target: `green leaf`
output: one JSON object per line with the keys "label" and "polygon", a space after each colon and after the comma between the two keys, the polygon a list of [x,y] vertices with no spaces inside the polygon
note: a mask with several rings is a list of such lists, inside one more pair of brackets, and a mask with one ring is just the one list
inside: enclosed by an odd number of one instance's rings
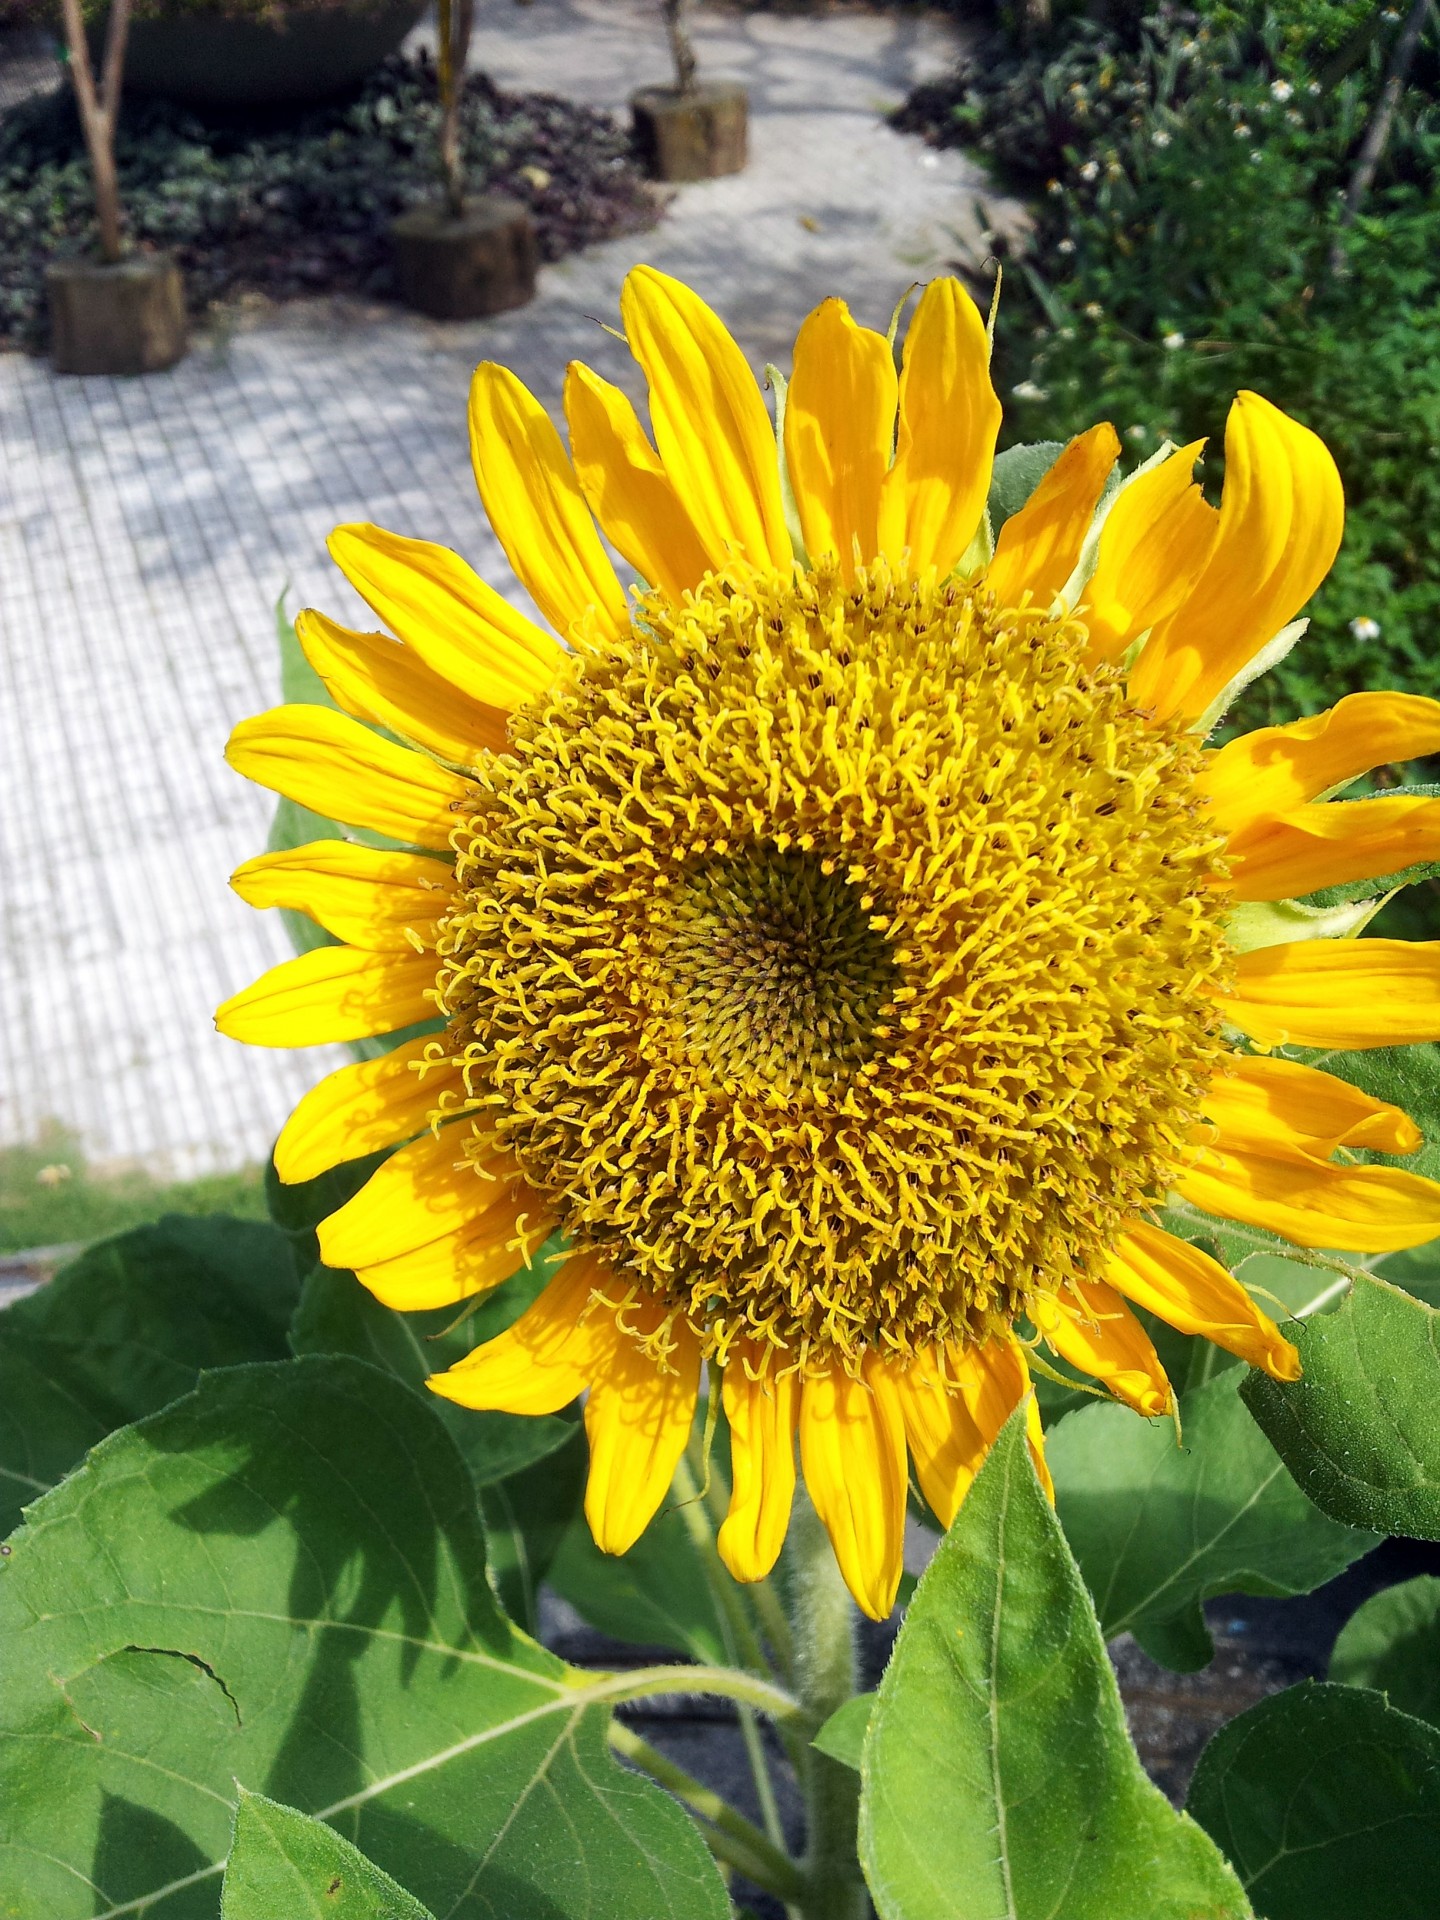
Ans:
{"label": "green leaf", "polygon": [[1294,1330],[1304,1370],[1302,1378],[1285,1386],[1253,1373],[1243,1388],[1244,1401],[1300,1486],[1321,1511],[1348,1525],[1425,1539],[1440,1537],[1440,1312],[1383,1280],[1362,1274],[1338,1309]]}
{"label": "green leaf", "polygon": [[487,1484],[479,1490],[488,1539],[490,1576],[508,1615],[530,1633],[539,1633],[539,1594],[560,1545],[581,1511],[590,1458],[583,1428],[577,1424],[571,1427],[569,1440],[555,1452],[503,1480]]}
{"label": "green leaf", "polygon": [[404,1314],[383,1306],[350,1272],[317,1265],[306,1279],[291,1328],[290,1341],[296,1354],[347,1353],[386,1370],[424,1396],[452,1434],[479,1487],[505,1478],[562,1447],[573,1435],[575,1422],[563,1418],[472,1411],[428,1393],[425,1378],[452,1365],[507,1326],[528,1306],[551,1276],[553,1268],[543,1257],[499,1287],[480,1309],[456,1326],[462,1306]]}
{"label": "green leaf", "polygon": [[233,1841],[224,1876],[221,1908],[222,1920],[433,1920],[432,1914],[331,1828],[281,1804],[241,1788],[237,1806]]}
{"label": "green leaf", "polygon": [[1309,1681],[1262,1701],[1218,1731],[1202,1754],[1190,1791],[1187,1808],[1226,1853],[1248,1890],[1260,1920],[1433,1920],[1440,1873],[1440,1732],[1386,1705],[1377,1693]]}
{"label": "green leaf", "polygon": [[1440,1578],[1420,1576],[1375,1594],[1360,1607],[1341,1630],[1330,1659],[1329,1678],[1337,1683],[1381,1691],[1395,1708],[1440,1727]]}
{"label": "green leaf", "polygon": [[920,1582],[877,1695],[862,1758],[860,1854],[881,1920],[1177,1920],[1235,1920],[1249,1911],[1237,1882],[1206,1837],[1149,1782],[1129,1741],[1116,1683],[1085,1588],[1029,1461],[1021,1412],[1010,1419]]}
{"label": "green leaf", "polygon": [[852,1697],[824,1722],[811,1744],[818,1750],[858,1771],[861,1767],[864,1742],[876,1696],[871,1692]]}
{"label": "green leaf", "polygon": [[1120,1406],[1095,1405],[1070,1414],[1053,1429],[1046,1441],[1060,1521],[1096,1603],[1106,1638],[1129,1629],[1152,1657],[1181,1671],[1206,1665],[1214,1652],[1200,1603],[1225,1591],[1282,1597],[1314,1590],[1376,1544],[1374,1536],[1328,1519],[1306,1499],[1248,1416],[1239,1394],[1245,1371],[1234,1369],[1180,1396],[1181,1445],[1170,1420],[1147,1421]]}
{"label": "green leaf", "polygon": [[1003,522],[1021,509],[1064,449],[1064,443],[1059,441],[1043,441],[1030,444],[1014,446],[998,454],[994,460],[987,509],[993,527],[997,535]]}
{"label": "green leaf", "polygon": [[35,1507],[0,1565],[0,1803],[6,1807],[0,1910],[12,1920],[92,1920],[151,1908],[168,1920],[214,1920],[238,1787],[250,1788],[338,1826],[377,1865],[452,1920],[724,1920],[725,1893],[692,1822],[665,1794],[612,1762],[605,1742],[613,1683],[568,1669],[499,1613],[486,1578],[484,1539],[470,1476],[439,1418],[410,1388],[353,1358],[309,1358],[206,1375],[192,1396],[102,1443],[79,1471]]}
{"label": "green leaf", "polygon": [[94,1244],[46,1286],[0,1313],[0,1535],[17,1525],[23,1506],[54,1486],[104,1435],[192,1390],[202,1369],[284,1357],[286,1328],[299,1286],[290,1246],[282,1234],[264,1224],[216,1216],[167,1218]]}
{"label": "green leaf", "polygon": [[604,1555],[596,1546],[582,1514],[575,1517],[560,1542],[548,1575],[550,1585],[595,1627],[614,1638],[633,1644],[671,1648],[702,1661],[722,1663],[728,1659],[725,1636],[700,1554],[680,1512],[667,1503],[625,1556]]}

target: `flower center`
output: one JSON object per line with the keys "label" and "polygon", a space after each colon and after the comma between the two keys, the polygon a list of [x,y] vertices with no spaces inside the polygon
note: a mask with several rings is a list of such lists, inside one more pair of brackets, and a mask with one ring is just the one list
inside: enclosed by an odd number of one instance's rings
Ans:
{"label": "flower center", "polygon": [[1214,994],[1227,966],[1215,836],[1195,795],[1196,744],[1131,707],[1117,669],[1087,666],[1081,624],[995,606],[983,589],[894,579],[880,566],[849,588],[831,571],[791,577],[711,576],[679,606],[649,594],[622,640],[583,642],[557,686],[513,716],[507,753],[482,758],[473,815],[456,833],[458,902],[439,936],[440,992],[452,1055],[465,1065],[475,1146],[504,1146],[578,1246],[597,1249],[641,1294],[661,1296],[720,1360],[738,1336],[759,1342],[780,1367],[856,1363],[869,1347],[904,1354],[942,1339],[979,1339],[1077,1278],[1096,1274],[1127,1219],[1161,1201],[1181,1161],[1220,1045]]}
{"label": "flower center", "polygon": [[888,937],[872,925],[874,898],[818,853],[760,845],[733,856],[704,860],[657,914],[656,947],[668,964],[675,1012],[692,1067],[731,1094],[787,1097],[798,1088],[841,1079],[873,1055],[888,1031],[882,1022],[900,976]]}

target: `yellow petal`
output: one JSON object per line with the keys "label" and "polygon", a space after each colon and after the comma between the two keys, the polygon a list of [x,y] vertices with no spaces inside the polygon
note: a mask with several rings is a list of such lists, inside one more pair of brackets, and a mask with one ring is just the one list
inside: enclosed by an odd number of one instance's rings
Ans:
{"label": "yellow petal", "polygon": [[301,1047],[366,1038],[388,1033],[435,1015],[436,964],[433,954],[374,953],[343,946],[322,946],[272,969],[216,1010],[215,1023],[219,1032],[247,1044],[277,1047]]}
{"label": "yellow petal", "polygon": [[887,337],[855,324],[843,300],[829,298],[804,320],[796,341],[793,371],[786,399],[784,431],[787,464],[806,548],[812,561],[835,556],[847,582],[853,580],[856,560],[867,565],[878,553],[878,515],[881,486],[889,467],[894,440],[898,387],[892,347]]}
{"label": "yellow petal", "polygon": [[1226,884],[1239,901],[1267,901],[1293,898],[1329,886],[1380,877],[1440,857],[1440,798],[1396,796],[1300,807],[1253,827],[1227,849],[1230,870]]}
{"label": "yellow petal", "polygon": [[1229,412],[1225,440],[1225,471],[1216,544],[1209,562],[1176,612],[1153,632],[1131,678],[1132,697],[1160,717],[1200,715],[1253,657],[1295,617],[1328,573],[1343,530],[1343,491],[1333,459],[1318,437],[1254,393],[1242,391]]}
{"label": "yellow petal", "polygon": [[709,568],[706,552],[627,395],[576,361],[568,368],[564,399],[576,475],[589,506],[615,548],[635,567],[644,580],[678,601],[686,590],[694,588]]}
{"label": "yellow petal", "polygon": [[556,632],[566,639],[592,612],[601,632],[616,637],[629,628],[626,598],[606,553],[556,429],[541,405],[510,370],[486,361],[477,368],[471,386],[469,416],[472,462],[479,492],[492,527],[516,573]]}
{"label": "yellow petal", "polygon": [[304,653],[336,703],[355,717],[383,726],[441,758],[459,764],[471,764],[482,750],[503,751],[506,745],[506,713],[499,708],[481,704],[427,667],[416,652],[380,635],[352,631],[314,610],[303,610],[296,619],[296,633]]}
{"label": "yellow petal", "polygon": [[1136,1304],[1160,1317],[1181,1333],[1203,1337],[1277,1379],[1287,1381],[1300,1377],[1299,1353],[1233,1276],[1202,1250],[1144,1222],[1132,1221],[1112,1256],[1107,1276],[1112,1285]]}
{"label": "yellow petal", "polygon": [[640,265],[627,274],[621,297],[622,320],[630,349],[646,375],[655,444],[666,471],[713,565],[718,567],[737,556],[760,568],[788,569],[793,555],[785,523],[775,436],[766,403],[739,347],[713,311],[686,286],[650,267]]}
{"label": "yellow petal", "polygon": [[570,1403],[609,1364],[622,1336],[605,1290],[614,1284],[608,1271],[594,1255],[578,1255],[567,1261],[559,1274],[509,1328],[443,1372],[430,1376],[426,1383],[433,1392],[473,1409],[530,1414],[555,1413]]}
{"label": "yellow petal", "polygon": [[322,815],[410,844],[447,851],[459,810],[466,808],[474,791],[469,784],[421,754],[392,743],[346,715],[318,705],[286,705],[240,722],[225,748],[227,761],[240,774]]}
{"label": "yellow petal", "polygon": [[1219,1129],[1220,1146],[1261,1152],[1273,1157],[1326,1161],[1338,1147],[1366,1148],[1392,1154],[1412,1154],[1424,1143],[1422,1131],[1400,1109],[1375,1099],[1345,1081],[1300,1063],[1269,1057],[1232,1056],[1228,1072],[1216,1076],[1206,1093],[1202,1112]]}
{"label": "yellow petal", "polygon": [[933,1349],[919,1353],[909,1366],[894,1373],[907,1439],[922,1493],[943,1526],[949,1528],[995,1436],[981,1431],[958,1383],[974,1374],[973,1363],[948,1349],[942,1358]]}
{"label": "yellow petal", "polygon": [[652,1332],[665,1311],[660,1308],[626,1311],[626,1322],[634,1331],[621,1337],[602,1372],[594,1379],[583,1411],[590,1456],[584,1511],[597,1547],[609,1554],[627,1553],[650,1522],[668,1490],[691,1429],[697,1398],[700,1359],[699,1340],[682,1322],[672,1328],[673,1347],[664,1371],[633,1335]]}
{"label": "yellow petal", "polygon": [[1035,1300],[1030,1313],[1052,1348],[1069,1364],[1101,1381],[1115,1396],[1145,1416],[1159,1416],[1169,1409],[1172,1399],[1171,1385],[1148,1333],[1113,1288],[1101,1281],[1074,1281],[1066,1294]]}
{"label": "yellow petal", "polygon": [[764,1579],[774,1565],[784,1541],[790,1517],[795,1486],[795,1438],[800,1396],[799,1375],[793,1372],[778,1376],[774,1370],[754,1379],[745,1370],[749,1343],[738,1343],[732,1349],[723,1372],[722,1397],[731,1439],[732,1489],[726,1518],[716,1541],[723,1562],[737,1581]]}
{"label": "yellow petal", "polygon": [[807,1489],[828,1533],[844,1580],[861,1610],[880,1621],[891,1612],[903,1566],[903,1543],[906,1501],[905,1431],[899,1396],[891,1369],[872,1353],[865,1362],[863,1379],[857,1380],[838,1367],[827,1374],[807,1377],[802,1386],[799,1431],[801,1461]]}
{"label": "yellow petal", "polygon": [[549,687],[563,668],[565,656],[555,638],[511,606],[452,551],[436,544],[409,538],[364,522],[338,527],[328,541],[329,552],[346,578],[390,630],[437,674],[479,703],[508,711]]}
{"label": "yellow petal", "polygon": [[1361,940],[1312,940],[1265,947],[1235,958],[1236,991],[1222,1002],[1225,1017],[1261,1044],[1363,1049],[1440,1038],[1440,942],[1414,942],[1365,938]]}
{"label": "yellow petal", "polygon": [[1038,484],[1028,501],[1002,525],[985,581],[999,607],[1016,607],[1026,591],[1040,607],[1047,607],[1073,573],[1108,478],[1121,449],[1113,427],[1103,422],[1070,442]]}
{"label": "yellow petal", "polygon": [[319,1225],[317,1236],[324,1265],[351,1270],[386,1305],[408,1311],[452,1304],[499,1283],[525,1264],[520,1227],[531,1243],[543,1236],[545,1225],[539,1200],[520,1180],[512,1162],[501,1158],[490,1162],[484,1178],[462,1157],[460,1137],[444,1128],[438,1135],[425,1134],[384,1162],[357,1195]]}
{"label": "yellow petal", "polygon": [[1352,694],[1318,715],[1282,726],[1263,728],[1237,738],[1206,757],[1206,767],[1197,782],[1222,829],[1237,834],[1266,819],[1294,809],[1378,766],[1440,752],[1440,702],[1404,693],[1368,692]]}
{"label": "yellow petal", "polygon": [[452,902],[454,869],[439,861],[411,853],[373,849],[353,842],[328,840],[263,855],[244,863],[231,877],[231,885],[243,900],[257,909],[284,908],[303,912],[347,945],[369,951],[415,952],[415,942],[407,937],[407,929],[415,931],[433,947],[435,923]]}
{"label": "yellow petal", "polygon": [[969,1352],[974,1369],[962,1388],[974,1419],[984,1437],[987,1449],[1008,1419],[1027,1394],[1031,1395],[1026,1417],[1028,1442],[1038,1478],[1053,1504],[1054,1485],[1045,1458],[1038,1404],[1032,1393],[1030,1375],[1023,1348],[1016,1340],[994,1335]]}
{"label": "yellow petal", "polygon": [[990,484],[1001,409],[990,378],[990,346],[985,324],[972,299],[956,279],[942,277],[926,287],[907,332],[899,390],[899,419],[895,460],[882,485],[879,524],[879,549],[898,567],[908,550],[910,570],[917,575],[933,565],[942,576],[957,565],[980,525]]}
{"label": "yellow petal", "polygon": [[461,1107],[466,1090],[462,1071],[450,1061],[428,1057],[437,1044],[432,1036],[406,1042],[378,1058],[342,1068],[323,1079],[302,1098],[283,1127],[274,1149],[275,1172],[284,1184],[305,1182],[342,1163],[403,1142],[425,1129],[436,1110]]}
{"label": "yellow petal", "polygon": [[1266,1228],[1303,1247],[1379,1252],[1412,1248],[1440,1236],[1440,1184],[1399,1168],[1329,1164],[1212,1147],[1177,1182],[1177,1190],[1192,1203],[1213,1214]]}
{"label": "yellow petal", "polygon": [[1117,495],[1104,522],[1099,541],[1095,572],[1082,592],[1092,659],[1117,659],[1134,640],[1175,611],[1205,567],[1214,546],[1219,521],[1193,477],[1195,462],[1205,445],[1203,438],[1174,452],[1156,466],[1135,475]]}

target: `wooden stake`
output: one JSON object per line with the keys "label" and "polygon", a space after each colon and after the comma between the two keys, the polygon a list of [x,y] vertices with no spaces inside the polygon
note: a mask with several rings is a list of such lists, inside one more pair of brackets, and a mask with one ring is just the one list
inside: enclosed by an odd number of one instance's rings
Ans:
{"label": "wooden stake", "polygon": [[440,138],[441,169],[448,211],[456,220],[464,215],[464,176],[460,116],[469,46],[473,28],[474,0],[439,0],[437,65],[442,112]]}

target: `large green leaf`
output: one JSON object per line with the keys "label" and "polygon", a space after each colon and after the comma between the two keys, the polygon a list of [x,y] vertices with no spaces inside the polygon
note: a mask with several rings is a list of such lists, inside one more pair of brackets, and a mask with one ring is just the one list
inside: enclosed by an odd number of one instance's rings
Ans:
{"label": "large green leaf", "polygon": [[1329,1676],[1334,1682],[1383,1692],[1393,1707],[1440,1727],[1440,1578],[1421,1576],[1376,1593],[1357,1610],[1341,1631],[1331,1657]]}
{"label": "large green leaf", "polygon": [[332,1828],[292,1809],[242,1789],[238,1800],[233,1841],[223,1880],[221,1920],[434,1920],[431,1914]]}
{"label": "large green leaf", "polygon": [[1089,1598],[1028,1458],[1021,1414],[1008,1423],[917,1589],[871,1715],[862,1758],[861,1858],[882,1920],[1199,1920],[1232,1920],[1249,1912],[1238,1884],[1213,1846],[1147,1779],[1128,1737],[1119,1695]]}
{"label": "large green leaf", "polygon": [[1242,1389],[1247,1406],[1301,1487],[1322,1511],[1349,1525],[1429,1539],[1440,1537],[1440,1312],[1379,1278],[1360,1274],[1340,1308],[1295,1330],[1304,1370],[1300,1379],[1285,1386],[1253,1373]]}
{"label": "large green leaf", "polygon": [[631,1550],[620,1558],[603,1554],[595,1545],[583,1515],[576,1515],[560,1542],[548,1575],[550,1584],[591,1624],[615,1638],[636,1644],[669,1647],[703,1661],[724,1663],[730,1656],[699,1550],[675,1506],[668,1501]]}
{"label": "large green leaf", "polygon": [[1386,1705],[1377,1693],[1308,1682],[1263,1701],[1219,1730],[1202,1754],[1189,1794],[1188,1808],[1229,1857],[1246,1886],[1260,1920],[1434,1920],[1440,1875],[1440,1732]]}
{"label": "large green leaf", "polygon": [[282,1357],[299,1281],[285,1236],[265,1224],[215,1216],[171,1217],[93,1245],[42,1289],[0,1313],[0,1535],[17,1525],[23,1506],[53,1486],[106,1434],[191,1390],[201,1369]]}
{"label": "large green leaf", "polygon": [[551,1275],[551,1264],[543,1258],[496,1290],[478,1309],[457,1325],[460,1307],[404,1314],[383,1306],[350,1272],[317,1266],[306,1279],[290,1333],[295,1353],[348,1353],[385,1369],[425,1396],[454,1437],[479,1486],[501,1480],[553,1452],[573,1436],[574,1422],[563,1418],[473,1411],[427,1393],[426,1377],[449,1366],[510,1324],[538,1293]]}
{"label": "large green leaf", "polygon": [[1246,1412],[1239,1395],[1243,1372],[1233,1369],[1180,1397],[1180,1436],[1169,1420],[1146,1421],[1120,1406],[1090,1406],[1069,1415],[1052,1430],[1047,1445],[1061,1523],[1092,1594],[1107,1637],[1129,1629],[1156,1660],[1184,1671],[1206,1665],[1214,1651],[1200,1606],[1204,1598],[1231,1590],[1278,1597],[1311,1591],[1375,1545],[1375,1536],[1331,1521],[1306,1500]]}
{"label": "large green leaf", "polygon": [[449,1920],[724,1920],[725,1894],[693,1826],[671,1800],[609,1759],[606,1681],[577,1674],[515,1630],[498,1610],[486,1580],[484,1540],[471,1477],[438,1416],[407,1386],[353,1358],[309,1358],[206,1375],[192,1396],[102,1443],[78,1472],[34,1508],[0,1566],[0,1804],[6,1808],[0,1910],[13,1920],[89,1920],[142,1910],[168,1920],[215,1916],[237,1789],[245,1786],[336,1825],[370,1859]]}

